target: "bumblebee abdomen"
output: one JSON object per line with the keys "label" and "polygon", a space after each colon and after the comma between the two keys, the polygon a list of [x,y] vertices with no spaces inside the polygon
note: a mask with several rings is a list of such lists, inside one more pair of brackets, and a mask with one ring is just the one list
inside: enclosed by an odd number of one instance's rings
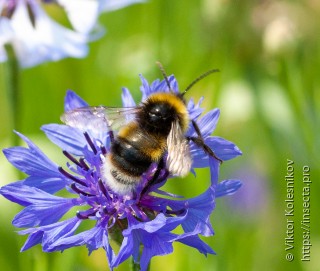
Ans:
{"label": "bumblebee abdomen", "polygon": [[135,176],[141,176],[149,167],[152,162],[149,156],[144,154],[140,149],[135,146],[129,141],[123,138],[119,138],[112,144],[111,155],[111,161],[114,165],[127,174]]}
{"label": "bumblebee abdomen", "polygon": [[140,182],[142,174],[145,173],[153,162],[158,162],[163,156],[166,149],[166,142],[165,138],[146,133],[137,123],[132,122],[120,130],[116,139],[112,144],[110,153],[107,155],[106,160],[102,168],[103,181],[114,191],[124,194],[130,191]]}

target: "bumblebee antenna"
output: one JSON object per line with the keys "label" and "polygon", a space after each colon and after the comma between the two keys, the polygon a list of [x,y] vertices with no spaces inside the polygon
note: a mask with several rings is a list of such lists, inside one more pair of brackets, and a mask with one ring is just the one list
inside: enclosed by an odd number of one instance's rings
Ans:
{"label": "bumblebee antenna", "polygon": [[156,63],[158,66],[166,82],[167,86],[168,86],[170,91],[172,92],[172,90],[170,84],[170,83],[167,76],[163,66],[158,60]]}
{"label": "bumblebee antenna", "polygon": [[209,75],[216,72],[220,72],[220,70],[216,69],[212,69],[204,73],[197,78],[191,83],[189,85],[181,94],[181,96],[184,96],[186,93],[188,91],[198,82]]}

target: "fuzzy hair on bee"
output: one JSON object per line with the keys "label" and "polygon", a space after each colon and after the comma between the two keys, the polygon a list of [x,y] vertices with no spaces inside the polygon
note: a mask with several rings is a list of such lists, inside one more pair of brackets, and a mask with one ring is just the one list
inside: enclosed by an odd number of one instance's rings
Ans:
{"label": "fuzzy hair on bee", "polygon": [[[196,79],[181,93],[174,93],[171,89],[169,81],[161,64],[158,63],[170,91],[160,91],[152,94],[138,106],[130,108],[119,108],[102,106],[78,108],[71,111],[66,112],[61,116],[61,120],[68,125],[85,131],[89,129],[101,129],[113,132],[118,131],[112,141],[110,150],[107,154],[101,168],[102,176],[102,180],[113,192],[124,195],[134,192],[135,188],[141,181],[141,177],[150,167],[154,163],[158,164],[158,171],[165,167],[171,175],[183,177],[189,173],[192,165],[192,160],[189,148],[189,142],[192,141],[210,155],[221,161],[205,143],[195,121],[191,121],[189,115],[184,95],[195,83],[209,74],[218,70],[211,70]],[[186,137],[185,135],[190,125],[193,125],[197,133],[197,137]],[[158,181],[153,179],[151,182]]]}

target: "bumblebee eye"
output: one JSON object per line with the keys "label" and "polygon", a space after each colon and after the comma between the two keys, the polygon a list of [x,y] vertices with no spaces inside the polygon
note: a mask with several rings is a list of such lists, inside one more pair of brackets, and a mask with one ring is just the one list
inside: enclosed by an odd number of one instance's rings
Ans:
{"label": "bumblebee eye", "polygon": [[149,116],[152,121],[154,121],[166,119],[166,116],[163,115],[163,111],[162,113],[159,108],[155,108],[151,110],[150,109]]}
{"label": "bumblebee eye", "polygon": [[174,117],[175,112],[174,111],[172,107],[169,103],[151,103],[153,104],[149,104],[148,108],[147,108],[145,116],[145,120],[147,124],[153,127],[156,127],[163,130],[164,128],[162,127],[169,127],[168,130],[171,126],[171,123]]}

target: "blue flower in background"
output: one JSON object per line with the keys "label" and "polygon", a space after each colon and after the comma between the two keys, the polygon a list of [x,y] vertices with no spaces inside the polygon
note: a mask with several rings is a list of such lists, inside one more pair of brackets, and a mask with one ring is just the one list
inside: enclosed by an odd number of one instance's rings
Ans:
{"label": "blue flower in background", "polygon": [[[0,62],[7,61],[7,55],[4,45],[11,44],[19,61],[21,67],[31,67],[47,61],[56,61],[66,57],[70,57],[81,58],[86,56],[88,52],[87,42],[96,39],[102,35],[104,31],[97,23],[97,19],[101,12],[117,9],[140,1],[134,0],[130,1],[126,0],[119,1],[115,0],[50,0],[0,0]],[[65,27],[51,19],[42,7],[49,5],[64,9],[72,28]]]}
{"label": "blue flower in background", "polygon": [[[133,194],[116,194],[102,181],[101,166],[110,148],[110,132],[90,130],[84,132],[69,126],[57,124],[50,124],[42,127],[48,138],[61,148],[68,161],[65,168],[55,164],[32,142],[22,134],[17,133],[29,147],[13,147],[3,151],[7,159],[17,168],[28,175],[26,179],[1,187],[0,193],[8,199],[25,207],[13,220],[13,225],[19,228],[26,228],[18,233],[29,236],[21,250],[26,250],[37,244],[41,244],[44,252],[62,251],[71,247],[85,245],[90,253],[99,248],[104,248],[111,269],[132,256],[135,262],[139,263],[142,270],[146,270],[152,257],[158,255],[165,255],[173,252],[173,242],[179,242],[195,248],[204,255],[215,253],[199,236],[212,236],[214,232],[210,222],[210,216],[215,207],[215,198],[233,194],[242,184],[237,180],[226,180],[218,182],[220,164],[218,160],[209,156],[195,144],[191,144],[190,150],[193,161],[192,168],[210,167],[211,182],[206,192],[189,199],[163,191],[162,186],[172,178],[166,168],[160,171],[158,181],[151,185],[147,184],[153,177],[157,167],[153,164],[142,176],[142,180]],[[240,150],[232,143],[222,138],[211,136],[219,117],[219,109],[210,111],[201,117],[202,110],[200,107],[201,101],[196,104],[191,99],[188,104],[188,111],[192,119],[197,121],[205,142],[215,153],[220,158],[225,161],[242,154]],[[169,91],[165,81],[157,80],[150,84],[141,76],[143,100],[154,92]],[[89,105],[73,92],[68,91],[65,101],[65,112]],[[122,97],[124,107],[135,106],[134,101],[128,89],[124,88]],[[168,79],[173,91],[178,92],[177,82],[171,75]],[[85,227],[88,220],[95,221],[95,225],[82,231],[78,232],[80,224]],[[120,246],[117,256],[110,244],[109,239],[115,240]],[[63,189],[71,197],[62,197],[55,194]],[[183,231],[180,235],[174,231],[177,227],[181,227]],[[194,129],[190,128],[186,135],[194,135]],[[71,207],[79,210],[72,216]],[[69,218],[63,217],[67,213]]]}

